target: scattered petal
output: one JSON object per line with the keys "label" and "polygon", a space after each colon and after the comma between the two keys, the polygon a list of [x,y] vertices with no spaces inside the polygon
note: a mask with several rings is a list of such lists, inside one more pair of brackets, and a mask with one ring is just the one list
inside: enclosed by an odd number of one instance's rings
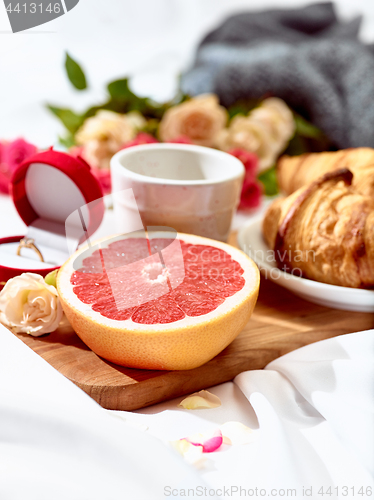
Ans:
{"label": "scattered petal", "polygon": [[238,445],[247,444],[253,442],[254,436],[253,430],[239,422],[225,422],[220,428],[223,438],[223,443],[231,445]]}
{"label": "scattered petal", "polygon": [[170,442],[171,446],[179,453],[181,454],[188,463],[195,465],[205,459],[203,456],[203,446],[196,446],[190,443],[185,439],[179,440]]}
{"label": "scattered petal", "polygon": [[220,429],[217,429],[211,436],[207,438],[201,434],[196,434],[190,437],[183,439],[185,440],[193,445],[198,447],[202,447],[203,453],[210,453],[215,451],[220,448],[223,442],[223,438]]}
{"label": "scattered petal", "polygon": [[180,402],[178,406],[182,406],[185,409],[191,410],[198,409],[206,409],[215,408],[221,406],[221,402],[219,398],[215,395],[205,390],[200,391],[189,396]]}

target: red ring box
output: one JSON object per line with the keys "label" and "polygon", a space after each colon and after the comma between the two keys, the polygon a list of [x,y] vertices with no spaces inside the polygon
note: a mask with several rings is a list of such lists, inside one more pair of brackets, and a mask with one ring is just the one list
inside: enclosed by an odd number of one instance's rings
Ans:
{"label": "red ring box", "polygon": [[[103,193],[99,183],[90,170],[90,166],[82,159],[52,149],[37,154],[23,162],[14,172],[11,183],[11,194],[18,213],[28,227],[27,235],[0,238],[0,282],[4,282],[24,272],[32,272],[45,276],[50,272],[60,267],[82,242],[88,239],[99,228],[104,215]],[[44,257],[45,263],[41,262],[34,249],[22,248],[21,255],[17,257],[17,249],[20,239],[26,237],[32,238]]]}

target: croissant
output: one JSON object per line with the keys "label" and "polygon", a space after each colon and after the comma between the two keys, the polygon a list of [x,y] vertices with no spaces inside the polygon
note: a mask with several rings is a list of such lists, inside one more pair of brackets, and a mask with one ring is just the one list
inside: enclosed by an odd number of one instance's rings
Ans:
{"label": "croissant", "polygon": [[309,185],[301,188],[289,196],[275,201],[267,210],[263,223],[263,235],[269,247],[273,249],[277,265],[282,270],[314,280],[330,284],[356,288],[370,288],[374,286],[374,200],[356,191],[352,184],[353,174],[347,169],[341,169],[336,171],[327,173]]}
{"label": "croissant", "polygon": [[309,184],[324,174],[342,168],[348,168],[354,175],[353,184],[358,192],[370,196],[374,196],[374,149],[370,148],[353,148],[334,152],[312,153],[294,157],[284,156],[280,158],[277,167],[277,177],[280,189],[286,194],[290,194],[305,185]]}

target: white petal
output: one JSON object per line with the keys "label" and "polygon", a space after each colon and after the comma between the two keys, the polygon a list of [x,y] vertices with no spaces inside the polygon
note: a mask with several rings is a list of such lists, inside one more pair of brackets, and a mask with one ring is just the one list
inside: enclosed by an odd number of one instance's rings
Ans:
{"label": "white petal", "polygon": [[203,390],[189,396],[180,402],[178,406],[182,406],[185,409],[193,410],[194,409],[206,409],[215,408],[221,406],[221,402],[219,398],[215,395],[205,390]]}

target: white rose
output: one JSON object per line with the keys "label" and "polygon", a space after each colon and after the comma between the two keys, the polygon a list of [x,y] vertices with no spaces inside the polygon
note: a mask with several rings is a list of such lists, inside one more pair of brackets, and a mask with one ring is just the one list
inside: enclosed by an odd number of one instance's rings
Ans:
{"label": "white rose", "polygon": [[63,317],[63,311],[61,306],[56,288],[54,286],[46,284],[42,276],[32,273],[24,273],[8,281],[0,293],[0,322],[9,327],[16,333],[27,333],[33,336],[38,336],[55,331]]}
{"label": "white rose", "polygon": [[218,148],[224,151],[229,151],[238,148],[255,153],[259,159],[259,165],[260,171],[267,170],[275,161],[275,145],[270,135],[268,127],[262,121],[253,120],[249,117],[239,116],[235,116],[231,122],[229,128],[222,131],[216,138],[216,144]]}
{"label": "white rose", "polygon": [[280,143],[280,147],[288,142],[293,136],[295,132],[295,123],[293,115],[291,111],[284,101],[281,99],[273,97],[264,100],[260,106],[251,112],[251,118],[255,118],[269,124],[276,141]]}
{"label": "white rose", "polygon": [[295,132],[295,125],[293,116],[291,111],[282,99],[274,98],[265,99],[259,107],[253,110],[246,116],[237,116],[233,118],[228,128],[224,129],[216,136],[216,146],[220,149],[226,151],[237,148],[243,149],[255,153],[259,159],[259,167],[261,172],[271,167],[285,148]]}

